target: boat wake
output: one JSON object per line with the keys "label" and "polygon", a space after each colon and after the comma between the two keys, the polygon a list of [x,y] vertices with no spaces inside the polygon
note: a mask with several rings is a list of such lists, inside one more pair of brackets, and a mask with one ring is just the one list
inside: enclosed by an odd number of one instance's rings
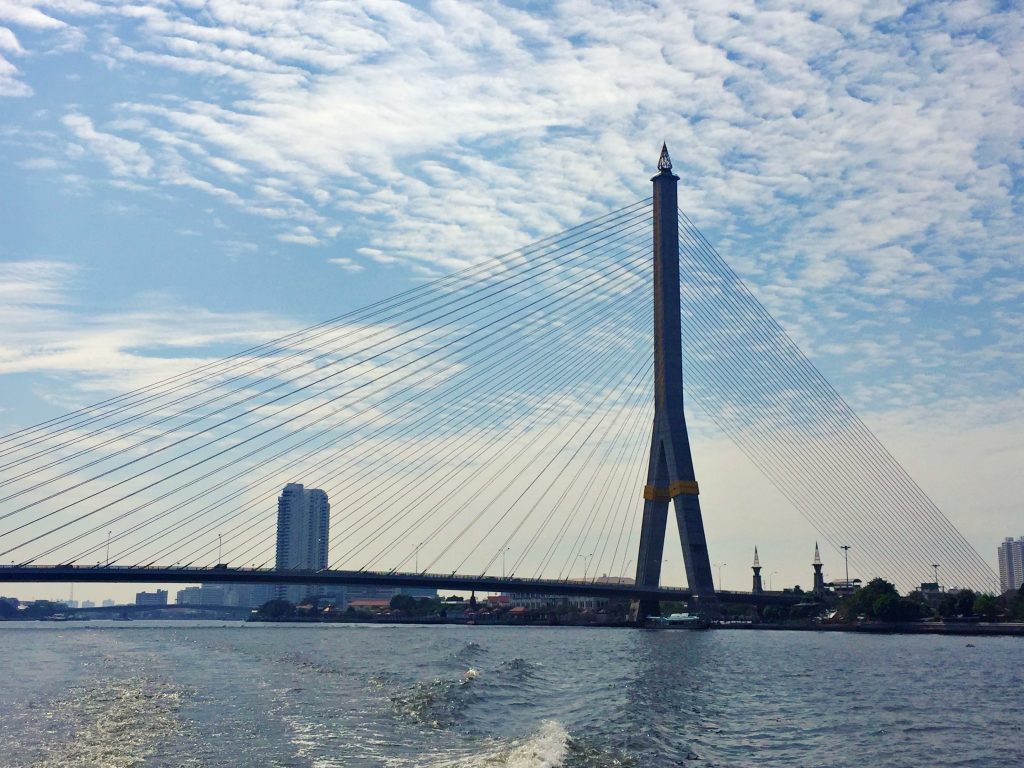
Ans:
{"label": "boat wake", "polygon": [[434,768],[562,768],[569,753],[570,735],[558,721],[549,721],[544,723],[537,732],[523,739],[498,742],[485,745],[481,751],[474,755],[453,760],[449,759],[433,764]]}
{"label": "boat wake", "polygon": [[80,688],[67,698],[51,702],[43,708],[44,716],[66,723],[71,732],[68,738],[56,740],[46,745],[43,754],[33,764],[34,768],[71,768],[75,766],[102,766],[112,768],[126,768],[143,764],[146,758],[154,753],[159,744],[179,729],[178,713],[184,690],[163,681],[134,677],[127,679],[114,680]]}
{"label": "boat wake", "polygon": [[392,691],[388,697],[393,708],[415,722],[437,729],[449,728],[460,722],[462,713],[473,694],[474,683],[480,674],[477,670],[471,668],[456,680],[439,678],[418,682],[408,688]]}

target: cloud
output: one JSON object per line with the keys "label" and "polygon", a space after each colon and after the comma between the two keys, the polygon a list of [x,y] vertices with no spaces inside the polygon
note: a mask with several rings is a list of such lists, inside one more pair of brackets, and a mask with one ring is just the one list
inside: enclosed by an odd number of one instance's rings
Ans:
{"label": "cloud", "polygon": [[218,313],[194,307],[185,307],[162,296],[139,297],[137,307],[109,313],[86,314],[79,305],[75,296],[82,269],[70,263],[53,261],[0,261],[0,374],[27,373],[67,378],[56,397],[68,408],[95,399],[98,393],[122,392],[219,357],[217,350],[229,350],[268,340],[295,328],[288,320],[257,313]]}
{"label": "cloud", "polygon": [[307,227],[301,226],[295,228],[289,232],[278,234],[277,239],[283,242],[312,246],[320,245],[322,241]]}
{"label": "cloud", "polygon": [[336,257],[328,259],[329,263],[335,264],[347,272],[356,273],[363,272],[366,268],[361,264],[357,263],[350,258],[346,257]]}
{"label": "cloud", "polygon": [[[16,66],[9,61],[6,57],[0,54],[0,97],[26,97],[32,95],[33,91],[30,87],[18,79],[20,73]],[[0,51],[5,51],[10,54],[19,55],[25,53],[12,30],[0,26]]]}
{"label": "cloud", "polygon": [[0,50],[5,50],[11,53],[18,54],[25,53],[13,32],[9,29],[0,26]]}
{"label": "cloud", "polygon": [[111,133],[107,133],[96,130],[91,119],[79,114],[67,114],[62,119],[63,125],[78,139],[83,142],[102,160],[108,165],[112,174],[118,177],[147,177],[153,169],[153,160],[139,143],[122,138]]}
{"label": "cloud", "polygon": [[18,26],[36,30],[47,30],[60,29],[66,26],[65,22],[45,14],[34,6],[47,4],[43,2],[34,2],[30,0],[0,0],[0,20],[8,22]]}
{"label": "cloud", "polygon": [[50,306],[66,304],[67,300],[65,293],[78,270],[77,266],[71,263],[54,261],[17,261],[13,262],[0,262],[0,306],[7,310],[15,310],[28,306]]}

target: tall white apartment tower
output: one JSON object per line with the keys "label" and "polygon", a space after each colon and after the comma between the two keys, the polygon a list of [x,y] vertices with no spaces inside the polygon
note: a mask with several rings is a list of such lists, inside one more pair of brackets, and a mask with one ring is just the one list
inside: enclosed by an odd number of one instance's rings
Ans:
{"label": "tall white apartment tower", "polygon": [[998,552],[1001,591],[1018,590],[1024,583],[1024,535],[1015,540],[1011,537],[1007,537],[999,547]]}
{"label": "tall white apartment tower", "polygon": [[[278,500],[276,570],[324,570],[328,564],[327,556],[329,536],[329,504],[327,494],[321,489],[306,489],[302,484],[290,483],[284,487]],[[323,587],[318,585],[283,585],[278,588],[278,597],[296,603],[306,597],[323,594]]]}

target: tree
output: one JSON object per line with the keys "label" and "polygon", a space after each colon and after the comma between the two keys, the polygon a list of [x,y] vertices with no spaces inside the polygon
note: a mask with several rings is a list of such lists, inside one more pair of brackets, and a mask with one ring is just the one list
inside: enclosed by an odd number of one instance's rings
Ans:
{"label": "tree", "polygon": [[893,622],[910,621],[918,620],[921,616],[921,605],[911,600],[901,598],[886,594],[879,597],[872,606],[872,614],[880,620]]}
{"label": "tree", "polygon": [[988,621],[993,621],[1002,611],[1002,607],[997,598],[990,594],[981,594],[976,597],[972,607],[973,612],[981,616]]}
{"label": "tree", "polygon": [[415,612],[417,605],[416,599],[409,595],[400,593],[393,596],[390,602],[390,607],[394,610],[401,611],[411,616]]}
{"label": "tree", "polygon": [[287,600],[279,599],[275,599],[263,604],[257,611],[257,617],[261,619],[276,620],[293,616],[295,613],[295,606]]}
{"label": "tree", "polygon": [[977,595],[971,589],[965,589],[956,594],[956,614],[965,617],[972,615],[972,613]]}
{"label": "tree", "polygon": [[1009,605],[1011,618],[1017,621],[1024,621],[1024,585],[1022,585],[1015,595],[1009,599]]}
{"label": "tree", "polygon": [[18,610],[17,605],[7,600],[0,600],[0,619],[10,619],[16,617]]}
{"label": "tree", "polygon": [[850,621],[856,619],[860,614],[870,618],[876,618],[875,605],[880,598],[888,596],[896,599],[900,598],[898,592],[893,584],[881,578],[875,578],[846,598],[839,606],[838,613],[843,620]]}
{"label": "tree", "polygon": [[946,593],[940,598],[937,609],[939,616],[946,618],[950,618],[956,616],[957,610],[957,598],[955,594]]}

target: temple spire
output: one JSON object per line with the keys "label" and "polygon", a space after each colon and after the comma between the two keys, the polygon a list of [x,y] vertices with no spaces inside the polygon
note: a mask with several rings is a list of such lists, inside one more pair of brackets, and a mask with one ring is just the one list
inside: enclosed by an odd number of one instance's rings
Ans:
{"label": "temple spire", "polygon": [[813,566],[814,571],[813,578],[813,593],[819,597],[823,597],[825,593],[825,588],[824,579],[822,571],[823,566],[821,560],[817,542],[816,541]]}
{"label": "temple spire", "polygon": [[672,168],[672,163],[667,149],[667,145],[663,141],[663,144],[657,166],[658,171],[671,172]]}

